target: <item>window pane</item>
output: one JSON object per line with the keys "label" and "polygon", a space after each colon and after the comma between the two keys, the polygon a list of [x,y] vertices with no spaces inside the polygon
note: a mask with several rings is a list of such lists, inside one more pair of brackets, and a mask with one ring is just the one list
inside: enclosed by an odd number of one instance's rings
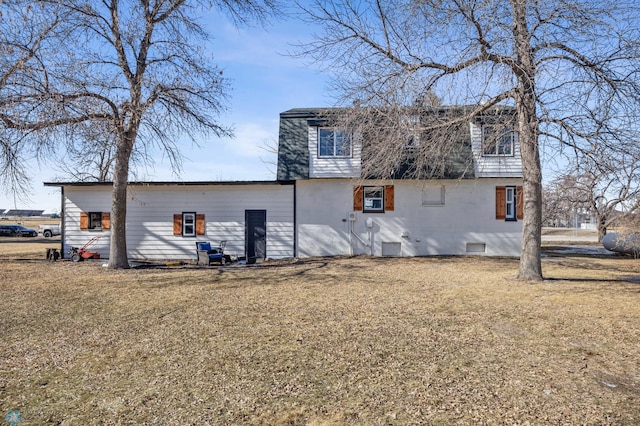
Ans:
{"label": "window pane", "polygon": [[351,140],[348,134],[343,131],[336,131],[335,134],[336,156],[351,156]]}
{"label": "window pane", "polygon": [[365,209],[370,210],[382,210],[382,200],[380,199],[366,199],[365,202]]}
{"label": "window pane", "polygon": [[499,141],[498,148],[498,154],[505,155],[512,155],[513,139],[514,135],[512,127],[505,127]]}
{"label": "window pane", "polygon": [[319,129],[319,144],[318,148],[319,152],[319,156],[334,156],[334,132],[329,129]]}
{"label": "window pane", "polygon": [[482,126],[482,136],[483,154],[488,155],[492,155],[496,154],[495,131],[494,126]]}
{"label": "window pane", "polygon": [[100,212],[93,212],[89,213],[89,221],[88,228],[91,229],[101,229],[102,227],[102,222],[101,224],[102,217],[102,213]]}
{"label": "window pane", "polygon": [[507,187],[506,190],[506,219],[515,219],[515,188],[513,187]]}

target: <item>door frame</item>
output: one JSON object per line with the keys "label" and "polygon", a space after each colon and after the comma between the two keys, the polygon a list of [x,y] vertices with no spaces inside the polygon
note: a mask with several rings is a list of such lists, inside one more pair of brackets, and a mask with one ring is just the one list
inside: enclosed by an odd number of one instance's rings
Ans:
{"label": "door frame", "polygon": [[253,256],[249,256],[250,235],[252,234],[249,223],[249,218],[250,214],[255,213],[260,213],[264,219],[263,225],[264,231],[264,257],[260,257],[260,259],[266,258],[267,254],[267,209],[246,209],[245,212],[245,254],[247,261],[250,261],[250,257],[254,260],[259,258],[255,256],[255,240],[253,243],[254,251]]}

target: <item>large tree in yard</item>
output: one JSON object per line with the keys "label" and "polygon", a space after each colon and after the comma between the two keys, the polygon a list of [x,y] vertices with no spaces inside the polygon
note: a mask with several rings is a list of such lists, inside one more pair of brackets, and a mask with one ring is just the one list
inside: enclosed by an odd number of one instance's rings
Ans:
{"label": "large tree in yard", "polygon": [[[616,143],[623,141],[620,135],[632,133],[638,117],[638,74],[640,66],[638,6],[636,2],[597,0],[389,0],[319,0],[299,4],[307,18],[324,28],[313,43],[302,46],[300,53],[327,65],[335,74],[337,92],[348,102],[377,111],[422,104],[425,94],[436,93],[444,104],[465,106],[466,120],[508,105],[516,111],[515,128],[519,134],[524,178],[524,214],[519,279],[535,281],[541,279],[542,173],[541,154],[552,156],[590,151],[595,140]],[[457,114],[451,117],[450,125],[459,126],[462,118]],[[448,123],[429,124],[431,130],[445,128]],[[383,143],[363,138],[363,153],[367,144]],[[421,142],[436,144],[435,139]],[[387,143],[394,143],[386,133]]]}
{"label": "large tree in yard", "polygon": [[[113,181],[109,267],[114,268],[128,268],[126,237],[126,200],[131,157],[137,146],[160,146],[169,157],[175,167],[179,167],[181,157],[178,142],[183,135],[194,139],[200,135],[228,135],[231,131],[218,122],[219,113],[225,108],[226,81],[206,50],[209,35],[198,16],[210,7],[215,7],[231,16],[237,22],[264,18],[274,10],[274,0],[99,0],[41,0],[36,2],[6,0],[14,7],[28,9],[33,13],[53,13],[62,17],[66,32],[58,41],[57,49],[39,51],[37,58],[21,65],[24,72],[18,73],[0,89],[1,108],[0,116],[5,127],[30,137],[24,140],[38,146],[44,146],[54,140],[72,144],[86,135],[87,127],[109,131],[114,141],[112,173]],[[41,66],[39,74],[33,79],[26,70],[31,61]]]}

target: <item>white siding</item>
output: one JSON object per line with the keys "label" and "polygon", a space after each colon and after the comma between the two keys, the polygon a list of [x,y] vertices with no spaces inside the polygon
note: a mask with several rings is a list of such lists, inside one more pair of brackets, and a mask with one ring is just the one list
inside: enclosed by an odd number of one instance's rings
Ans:
{"label": "white siding", "polygon": [[[293,185],[225,185],[177,186],[134,186],[129,188],[127,211],[127,245],[129,257],[135,259],[195,259],[195,241],[227,241],[226,254],[245,255],[245,210],[267,210],[267,258],[293,257]],[[111,187],[64,187],[64,221],[65,225],[64,244],[65,251],[71,246],[81,246],[94,236],[103,236],[93,248],[97,248],[102,257],[108,257],[110,231],[93,232],[79,229],[80,211],[110,211],[111,201]],[[205,215],[206,235],[194,237],[173,236],[173,215],[183,212],[194,212]]]}
{"label": "white siding", "polygon": [[479,178],[488,177],[522,177],[522,164],[521,159],[519,138],[516,138],[514,145],[514,156],[482,156],[482,127],[474,122],[470,124],[472,148],[475,161],[475,176]]}
{"label": "white siding", "polygon": [[[495,219],[495,187],[502,185],[522,185],[521,179],[500,179],[483,179],[467,181],[405,181],[385,182],[394,185],[395,210],[382,213],[371,213],[355,212],[355,222],[349,222],[349,214],[353,208],[353,185],[368,185],[359,180],[319,180],[299,181],[297,191],[298,253],[300,257],[313,256],[363,254],[381,255],[384,247],[398,247],[388,243],[400,243],[401,256],[447,255],[474,254],[508,256],[519,256],[522,227],[522,221],[510,222]],[[445,186],[445,203],[439,206],[422,206],[422,190],[426,185]],[[473,250],[485,243],[485,252],[468,253],[468,244]],[[374,227],[368,228],[365,222],[370,217]]]}
{"label": "white siding", "polygon": [[350,158],[319,158],[318,153],[318,127],[309,126],[308,130],[309,156],[309,178],[354,178],[360,176],[360,167],[361,145],[357,140],[353,142],[352,150],[352,154]]}

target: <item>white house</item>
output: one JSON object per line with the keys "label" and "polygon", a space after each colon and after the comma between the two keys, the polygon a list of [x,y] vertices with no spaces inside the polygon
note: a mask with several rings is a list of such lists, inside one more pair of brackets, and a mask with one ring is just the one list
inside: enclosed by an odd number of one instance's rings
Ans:
{"label": "white house", "polygon": [[[424,180],[395,179],[391,180],[367,179],[361,176],[362,143],[356,137],[345,137],[344,131],[333,127],[324,119],[325,109],[294,109],[281,113],[277,180],[253,182],[133,182],[129,184],[127,211],[127,248],[131,259],[194,259],[196,241],[227,241],[226,253],[258,258],[276,258],[365,254],[376,256],[473,255],[518,256],[520,251],[522,208],[522,169],[517,135],[502,124],[480,118],[468,123],[469,135],[460,141],[463,153],[467,153],[472,167],[452,161],[444,178]],[[44,185],[62,187],[62,249],[64,254],[72,246],[79,247],[98,236],[91,248],[108,257],[112,183],[49,182]],[[488,138],[498,131],[501,137]]]}
{"label": "white house", "polygon": [[[129,184],[127,204],[127,247],[130,259],[170,259],[183,260],[196,258],[196,241],[226,242],[226,254],[259,258],[282,258],[294,256],[293,184],[273,181],[261,182],[133,182]],[[62,252],[66,253],[72,247],[80,247],[95,237],[100,237],[89,247],[105,258],[109,255],[110,216],[112,189],[111,183],[45,183],[45,185],[62,187]]]}
{"label": "white house", "polygon": [[[516,134],[503,124],[480,117],[469,124],[468,138],[460,141],[463,151],[467,148],[472,167],[452,162],[445,179],[413,180],[398,179],[388,180],[363,179],[360,170],[362,148],[357,139],[340,135],[341,130],[333,128],[322,116],[336,112],[319,109],[294,109],[281,113],[280,121],[278,180],[295,182],[296,255],[301,257],[357,254],[405,256],[477,254],[499,256],[518,256],[520,252],[522,208],[522,172],[519,142]],[[497,132],[502,136],[488,138]]]}

